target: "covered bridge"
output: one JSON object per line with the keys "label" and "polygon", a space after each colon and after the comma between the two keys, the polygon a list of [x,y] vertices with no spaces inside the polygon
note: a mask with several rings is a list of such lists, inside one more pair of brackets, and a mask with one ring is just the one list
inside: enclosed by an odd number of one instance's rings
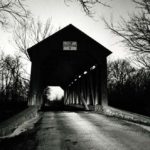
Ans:
{"label": "covered bridge", "polygon": [[42,95],[43,91],[46,86],[61,86],[64,90],[65,93],[64,98],[64,104],[80,104],[86,107],[89,105],[107,105],[108,101],[107,100],[107,63],[106,58],[111,52],[103,46],[78,29],[74,26],[70,24],[64,28],[55,33],[39,43],[28,49],[28,53],[30,57],[32,64],[31,71],[30,90],[29,101],[29,105],[37,105],[41,106],[43,102]]}

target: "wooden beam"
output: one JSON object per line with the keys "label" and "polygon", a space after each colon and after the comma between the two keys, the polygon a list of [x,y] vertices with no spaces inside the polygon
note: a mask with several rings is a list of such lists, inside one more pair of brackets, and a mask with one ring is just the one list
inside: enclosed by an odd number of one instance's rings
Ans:
{"label": "wooden beam", "polygon": [[99,72],[99,78],[101,82],[99,86],[100,86],[101,101],[101,105],[103,106],[107,106],[108,105],[107,90],[107,64],[106,59],[102,62],[104,63],[101,63],[99,67],[100,67]]}

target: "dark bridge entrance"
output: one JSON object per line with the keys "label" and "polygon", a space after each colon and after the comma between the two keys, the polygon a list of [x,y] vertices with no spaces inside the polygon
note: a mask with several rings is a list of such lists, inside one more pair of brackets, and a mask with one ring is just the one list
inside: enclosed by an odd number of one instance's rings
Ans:
{"label": "dark bridge entrance", "polygon": [[29,105],[37,105],[41,106],[43,102],[42,94],[45,87],[49,85],[52,86],[60,86],[64,89],[65,93],[64,100],[64,104],[69,104],[84,105],[85,108],[88,109],[88,104],[93,106],[98,105],[107,105],[107,71],[106,58],[111,52],[78,29],[72,25],[69,25],[66,27],[29,49],[28,50],[29,55],[32,62],[30,89]]}

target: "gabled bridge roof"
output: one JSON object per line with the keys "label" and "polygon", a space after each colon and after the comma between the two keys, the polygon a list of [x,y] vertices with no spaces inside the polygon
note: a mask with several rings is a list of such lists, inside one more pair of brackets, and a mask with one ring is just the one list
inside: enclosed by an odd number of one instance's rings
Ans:
{"label": "gabled bridge roof", "polygon": [[87,70],[92,66],[100,62],[103,63],[108,55],[112,53],[111,52],[99,43],[84,33],[74,26],[70,24],[64,28],[55,33],[32,47],[28,49],[28,53],[32,62],[33,67],[38,66],[41,71],[41,75],[43,82],[43,84],[54,85],[66,86],[77,76]]}

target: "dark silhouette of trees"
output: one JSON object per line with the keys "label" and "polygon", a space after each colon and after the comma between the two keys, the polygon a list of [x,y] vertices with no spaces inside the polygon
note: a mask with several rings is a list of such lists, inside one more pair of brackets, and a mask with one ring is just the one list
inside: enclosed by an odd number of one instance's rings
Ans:
{"label": "dark silhouette of trees", "polygon": [[109,24],[104,18],[104,21],[106,25],[113,33],[122,38],[123,38],[122,42],[126,44],[130,49],[131,51],[143,53],[150,53],[150,1],[148,0],[133,0],[134,3],[136,3],[138,8],[139,8],[139,12],[130,16],[130,19],[128,20],[121,18],[120,24],[115,26],[113,22],[111,21]]}
{"label": "dark silhouette of trees", "polygon": [[29,82],[28,80],[24,78],[24,72],[21,61],[19,56],[15,56],[15,57],[9,55],[5,55],[2,53],[0,57],[0,98],[1,102],[4,101],[4,102],[9,101],[19,101],[23,100],[23,101],[27,100],[29,86]]}
{"label": "dark silhouette of trees", "polygon": [[116,107],[135,112],[144,114],[145,115],[150,115],[149,111],[150,105],[150,103],[148,97],[150,97],[150,70],[148,70],[144,68],[137,69],[130,65],[130,63],[125,60],[116,60],[118,61],[109,62],[108,67],[108,90],[109,104],[112,106]]}
{"label": "dark silhouette of trees", "polygon": [[95,5],[99,4],[106,7],[110,7],[106,2],[105,0],[73,0],[75,1],[70,0],[64,0],[67,5],[67,2],[74,2],[74,1],[78,2],[81,6],[83,9],[83,10],[86,14],[87,15],[91,17],[93,17],[94,11],[92,9]]}
{"label": "dark silhouette of trees", "polygon": [[0,24],[4,27],[8,25],[12,20],[12,19],[17,21],[17,22],[21,23],[21,21],[25,20],[28,16],[29,15],[29,11],[27,11],[25,7],[24,0],[1,0],[0,3]]}
{"label": "dark silhouette of trees", "polygon": [[135,67],[142,68],[143,68],[147,70],[150,70],[150,54],[144,53],[142,54],[137,54],[131,58],[129,60],[133,63],[135,63],[133,64],[137,66]]}
{"label": "dark silhouette of trees", "polygon": [[[130,15],[128,20],[123,18],[121,18],[120,24],[116,25],[115,25],[112,20],[109,24],[104,18],[104,21],[107,27],[116,35],[122,38],[122,42],[132,51],[133,51],[135,55],[130,59],[131,62],[135,64],[138,68],[134,68],[132,72],[128,72],[128,70],[124,70],[124,77],[128,77],[123,79],[126,82],[122,82],[122,78],[121,73],[122,75],[123,64],[120,62],[112,62],[112,65],[110,64],[110,68],[108,68],[112,71],[108,71],[109,76],[108,85],[109,96],[110,100],[110,104],[119,108],[121,108],[139,113],[141,113],[145,115],[150,115],[149,111],[150,105],[150,103],[148,99],[150,96],[150,1],[148,0],[133,0],[133,2],[137,5],[139,12],[138,12],[134,14]],[[120,74],[118,72],[119,78],[119,82],[116,82],[113,78],[115,78],[114,74],[112,74],[112,72],[116,72],[119,70]],[[119,69],[115,66],[118,66],[120,64],[121,68]],[[115,63],[119,63],[118,65],[113,65]],[[114,75],[112,79],[111,75]]]}
{"label": "dark silhouette of trees", "polygon": [[111,82],[116,83],[120,85],[122,85],[129,79],[127,78],[131,78],[134,71],[135,71],[135,67],[134,69],[130,64],[130,63],[125,60],[117,60],[113,62],[109,62],[108,69],[108,75],[109,75],[108,77],[110,84]]}
{"label": "dark silhouette of trees", "polygon": [[[110,103],[114,101],[115,101],[116,105],[117,105],[123,101],[122,99],[124,99],[127,95],[125,94],[127,90],[131,87],[127,87],[129,86],[128,82],[131,81],[135,72],[135,68],[133,68],[130,64],[130,63],[125,60],[115,60],[117,61],[109,62],[108,65],[108,91],[110,99]],[[130,93],[130,90],[129,91]]]}
{"label": "dark silhouette of trees", "polygon": [[29,87],[29,81],[24,78],[24,70],[23,70],[21,61],[19,56],[15,56],[5,55],[4,54],[3,52],[0,56],[0,122],[5,120],[26,108],[27,106],[27,99]]}

